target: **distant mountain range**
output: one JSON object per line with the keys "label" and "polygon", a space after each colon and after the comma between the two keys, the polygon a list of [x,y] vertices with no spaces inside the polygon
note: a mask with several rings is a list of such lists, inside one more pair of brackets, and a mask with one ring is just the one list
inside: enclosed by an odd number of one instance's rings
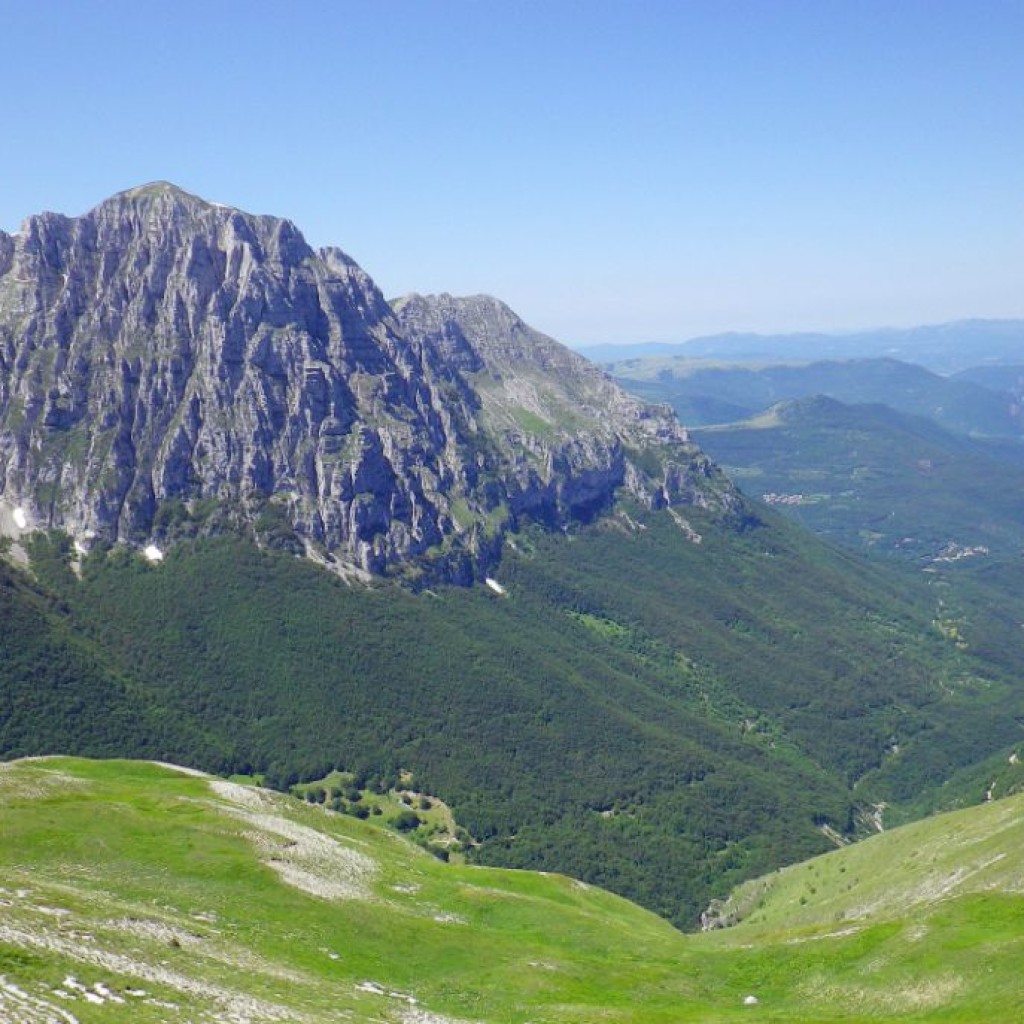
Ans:
{"label": "distant mountain range", "polygon": [[[712,365],[676,358],[650,358],[611,364],[610,370],[620,384],[649,401],[669,403],[683,422],[693,427],[738,421],[760,413],[776,402],[822,395],[847,404],[884,404],[909,415],[928,417],[950,431],[978,436],[1020,438],[1024,429],[1019,391],[1010,390],[1019,386],[1019,367],[991,368],[943,376],[915,364],[887,358],[831,360],[794,364],[737,364]],[[994,390],[981,381],[994,381],[1008,390]]]}
{"label": "distant mountain range", "polygon": [[1020,364],[1024,350],[1024,319],[973,319],[911,328],[888,328],[853,332],[772,334],[732,333],[698,337],[679,343],[652,343],[576,346],[580,353],[601,365],[651,357],[670,357],[744,363],[827,360],[882,357],[920,364],[938,373],[951,373],[971,367],[995,364]]}

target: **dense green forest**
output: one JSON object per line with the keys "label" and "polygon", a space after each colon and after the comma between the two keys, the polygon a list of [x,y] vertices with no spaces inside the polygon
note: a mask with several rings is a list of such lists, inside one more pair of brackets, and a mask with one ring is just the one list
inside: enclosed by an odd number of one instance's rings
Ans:
{"label": "dense green forest", "polygon": [[440,795],[479,844],[471,854],[480,862],[560,870],[628,895],[684,927],[736,881],[827,848],[820,826],[854,832],[859,808],[879,799],[909,804],[965,766],[999,754],[1017,740],[1020,704],[1002,649],[983,659],[936,627],[936,596],[927,586],[830,549],[769,513],[724,525],[695,508],[682,526],[669,514],[630,510],[565,535],[526,530],[497,572],[508,593],[452,587],[412,594],[392,584],[352,587],[303,560],[228,537],[182,542],[157,566],[124,549],[93,552],[73,574],[66,541],[40,538],[32,548],[35,583],[5,566],[0,581],[3,609],[0,753],[5,757],[51,752],[156,757],[224,773],[260,771],[277,788],[343,768],[377,786],[411,770],[419,790]]}

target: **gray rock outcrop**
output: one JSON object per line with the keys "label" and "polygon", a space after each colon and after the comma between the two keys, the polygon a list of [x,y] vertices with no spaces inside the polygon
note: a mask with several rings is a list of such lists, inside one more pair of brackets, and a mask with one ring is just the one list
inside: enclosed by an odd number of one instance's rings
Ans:
{"label": "gray rock outcrop", "polygon": [[119,194],[78,219],[48,213],[29,218],[18,235],[0,234],[0,499],[40,527],[61,527],[83,542],[94,537],[140,543],[161,535],[181,515],[215,507],[242,524],[277,515],[306,549],[374,574],[418,562],[462,579],[497,556],[502,538],[526,513],[556,524],[606,508],[623,487],[648,505],[729,504],[732,491],[667,410],[635,401],[584,360],[529,327],[493,298],[409,297],[390,307],[367,274],[339,249],[312,250],[292,223],[208,203],[163,182]]}

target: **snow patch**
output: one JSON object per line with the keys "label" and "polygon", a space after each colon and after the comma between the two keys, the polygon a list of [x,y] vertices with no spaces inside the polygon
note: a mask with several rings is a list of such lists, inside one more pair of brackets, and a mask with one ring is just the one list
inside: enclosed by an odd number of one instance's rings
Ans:
{"label": "snow patch", "polygon": [[143,554],[146,559],[152,563],[157,563],[163,560],[164,554],[160,548],[155,545],[151,544],[144,547]]}
{"label": "snow patch", "polygon": [[14,509],[12,515],[15,525],[21,530],[27,529],[28,525],[28,520],[25,511],[19,507]]}
{"label": "snow patch", "polygon": [[493,591],[498,594],[503,596],[507,594],[507,589],[496,580],[488,576],[485,580],[486,585]]}

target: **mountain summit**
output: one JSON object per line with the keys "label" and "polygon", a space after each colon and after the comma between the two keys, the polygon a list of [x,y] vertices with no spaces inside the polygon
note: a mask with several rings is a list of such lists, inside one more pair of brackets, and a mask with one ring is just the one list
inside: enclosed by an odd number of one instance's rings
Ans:
{"label": "mountain summit", "polygon": [[730,505],[733,492],[665,407],[647,406],[629,397],[592,365],[532,329],[494,298],[408,297],[389,306],[369,276],[339,248],[313,250],[291,222],[209,203],[163,181],[121,192],[78,219],[47,213],[29,218],[17,235],[0,234],[0,498],[30,526],[63,528],[84,545],[94,538],[144,544],[224,518],[269,532],[276,541],[359,570],[379,574],[415,562],[463,580],[497,556],[502,536],[528,515],[557,526],[607,507],[622,487],[646,505]]}

